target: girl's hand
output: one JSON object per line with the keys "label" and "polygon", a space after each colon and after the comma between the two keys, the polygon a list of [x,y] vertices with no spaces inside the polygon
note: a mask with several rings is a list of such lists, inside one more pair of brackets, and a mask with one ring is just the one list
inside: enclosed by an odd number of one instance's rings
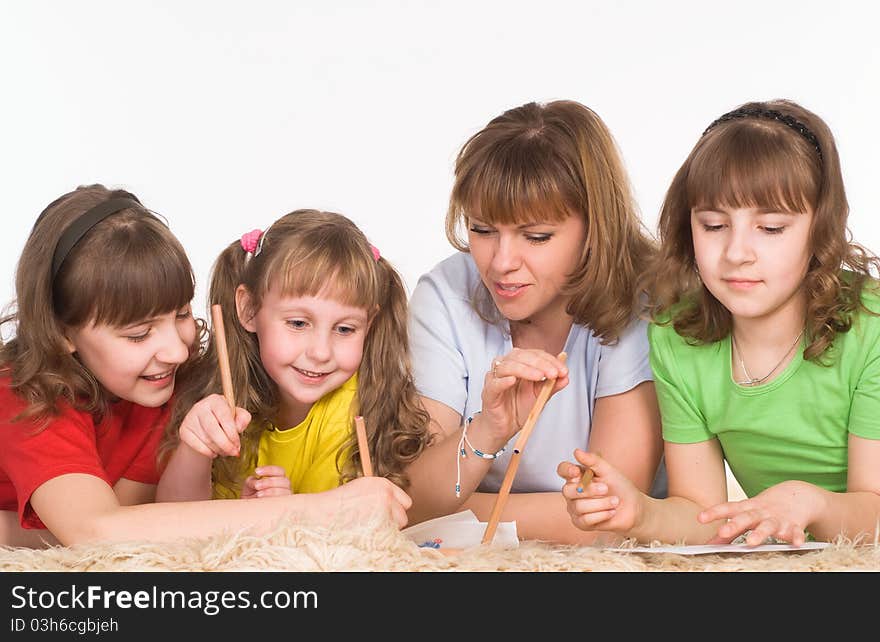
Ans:
{"label": "girl's hand", "polygon": [[562,360],[542,350],[515,348],[503,357],[494,359],[491,368],[485,377],[482,395],[482,415],[490,434],[493,438],[505,443],[521,429],[539,394],[545,379],[556,379],[551,395],[564,388],[569,382],[567,368]]}
{"label": "girl's hand", "polygon": [[385,478],[374,477],[359,477],[326,493],[334,495],[340,503],[334,505],[334,509],[338,511],[339,518],[355,523],[359,523],[377,518],[393,520],[399,529],[407,524],[407,510],[412,506],[412,500],[403,490]]}
{"label": "girl's hand", "polygon": [[[641,512],[641,499],[643,495],[633,483],[598,454],[576,449],[573,454],[580,465],[569,462],[561,462],[557,468],[557,474],[566,480],[562,490],[572,522],[577,527],[583,530],[599,530],[617,532],[625,532],[630,530],[638,523]],[[593,471],[592,480],[588,483],[581,484],[582,473],[588,468]]]}
{"label": "girl's hand", "polygon": [[723,503],[707,508],[698,515],[698,522],[706,523],[721,519],[729,519],[727,523],[720,527],[716,536],[709,543],[728,543],[747,531],[751,531],[746,538],[747,546],[756,546],[765,542],[769,536],[799,546],[805,542],[807,529],[821,511],[824,500],[823,491],[814,485],[800,481],[787,481],[772,486],[750,499]]}
{"label": "girl's hand", "polygon": [[213,394],[196,403],[186,415],[179,429],[180,440],[195,451],[212,459],[218,456],[238,456],[240,451],[240,441],[239,434],[245,430],[251,419],[250,413],[242,408],[237,408],[234,416],[224,396]]}
{"label": "girl's hand", "polygon": [[285,471],[282,467],[273,465],[256,467],[254,475],[248,476],[243,483],[240,498],[245,499],[291,495],[290,479],[286,476]]}

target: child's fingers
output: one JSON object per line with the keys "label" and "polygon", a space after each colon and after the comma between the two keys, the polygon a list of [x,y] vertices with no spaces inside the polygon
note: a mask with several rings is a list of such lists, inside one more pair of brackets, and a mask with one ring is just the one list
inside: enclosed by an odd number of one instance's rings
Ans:
{"label": "child's fingers", "polygon": [[609,463],[602,456],[595,452],[590,452],[579,449],[574,450],[574,458],[583,466],[592,470],[595,476],[609,479],[613,478],[616,469]]}
{"label": "child's fingers", "polygon": [[286,473],[283,467],[275,465],[264,465],[256,468],[254,472],[257,476],[265,478],[268,477],[286,477]]}
{"label": "child's fingers", "polygon": [[775,519],[764,519],[746,536],[746,544],[749,546],[757,546],[763,544],[766,540],[777,532],[779,525]]}
{"label": "child's fingers", "polygon": [[[225,454],[237,454],[240,447],[239,433],[244,429],[239,429],[237,418],[240,410],[242,414],[241,422],[246,418],[249,423],[250,419],[249,413],[244,409],[237,409],[234,411],[229,406],[225,398],[219,395],[211,395],[211,412],[217,425],[222,431],[226,439],[236,452],[234,453],[228,452]],[[212,423],[210,418],[206,417],[207,428]],[[223,441],[218,441],[219,446]]]}
{"label": "child's fingers", "polygon": [[608,510],[576,515],[571,518],[574,525],[586,530],[590,530],[603,523],[613,518],[616,514],[616,509],[610,509]]}
{"label": "child's fingers", "polygon": [[195,436],[191,430],[180,430],[180,438],[183,443],[196,452],[204,456],[212,459],[217,456],[217,453],[200,439]]}
{"label": "child's fingers", "polygon": [[584,468],[568,461],[563,461],[558,464],[557,469],[557,475],[568,482],[573,482],[579,480],[584,470]]}
{"label": "child's fingers", "polygon": [[786,522],[781,526],[777,528],[775,533],[770,534],[775,538],[783,541],[788,542],[794,546],[802,546],[806,540],[806,534],[803,527],[790,522]]}
{"label": "child's fingers", "polygon": [[246,409],[238,407],[235,412],[234,421],[237,433],[241,433],[247,428],[250,423],[252,418],[251,414]]}
{"label": "child's fingers", "polygon": [[[220,418],[212,412],[199,417],[199,426],[205,442],[214,449],[216,454],[230,456],[234,456],[238,455],[240,450],[237,431],[233,430],[234,440],[230,436],[220,422]],[[229,411],[228,422],[232,422],[232,417],[227,406],[227,413]]]}
{"label": "child's fingers", "polygon": [[720,503],[705,509],[698,514],[698,522],[706,524],[721,519],[730,519],[748,509],[746,502],[749,500],[741,500],[737,501]]}
{"label": "child's fingers", "polygon": [[387,482],[390,487],[394,503],[401,505],[405,510],[410,508],[412,504],[412,501],[409,495],[399,487],[391,482]]}
{"label": "child's fingers", "polygon": [[745,532],[752,529],[761,522],[761,517],[752,511],[747,511],[737,515],[722,525],[718,530],[718,536],[723,537],[736,537]]}
{"label": "child's fingers", "polygon": [[602,497],[579,499],[571,500],[568,505],[569,513],[573,515],[581,516],[609,511],[616,510],[619,504],[619,498],[616,496],[602,496]]}
{"label": "child's fingers", "polygon": [[260,477],[254,480],[252,484],[253,488],[259,493],[263,491],[269,491],[275,489],[282,489],[289,493],[291,488],[289,479],[285,476],[272,476],[268,477]]}
{"label": "child's fingers", "polygon": [[406,509],[400,502],[391,502],[390,508],[391,518],[399,528],[403,528],[407,524],[408,520]]}
{"label": "child's fingers", "polygon": [[584,483],[579,480],[567,483],[563,486],[562,491],[563,496],[568,500],[578,500],[586,498],[594,498],[605,497],[609,491],[608,486],[600,482],[594,482]]}
{"label": "child's fingers", "polygon": [[706,542],[706,543],[710,545],[723,545],[730,544],[737,536],[729,537],[721,537],[717,534]]}

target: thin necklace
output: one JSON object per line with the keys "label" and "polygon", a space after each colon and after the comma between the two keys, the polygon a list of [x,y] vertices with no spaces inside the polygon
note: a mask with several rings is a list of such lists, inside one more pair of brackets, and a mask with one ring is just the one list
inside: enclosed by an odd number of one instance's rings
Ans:
{"label": "thin necklace", "polygon": [[731,338],[734,349],[738,354],[742,370],[746,377],[744,381],[735,381],[740,385],[752,386],[760,384],[767,380],[780,366],[785,360],[791,352],[798,344],[803,334],[803,329],[801,329],[794,342],[782,357],[778,363],[764,376],[759,378],[752,377],[747,368],[744,362],[742,353],[736,343],[734,332],[731,330]]}

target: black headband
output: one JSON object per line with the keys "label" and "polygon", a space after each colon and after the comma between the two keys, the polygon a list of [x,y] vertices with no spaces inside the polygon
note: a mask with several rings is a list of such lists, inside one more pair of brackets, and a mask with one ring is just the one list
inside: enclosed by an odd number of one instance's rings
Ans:
{"label": "black headband", "polygon": [[104,219],[124,209],[133,208],[144,210],[143,206],[135,198],[123,197],[117,197],[100,203],[87,211],[72,222],[64,231],[55,248],[52,265],[52,279],[54,280],[68,254],[87,232]]}
{"label": "black headband", "polygon": [[823,154],[817,138],[811,130],[805,125],[793,117],[775,110],[752,107],[743,107],[726,113],[711,123],[704,131],[702,136],[704,136],[717,125],[731,120],[754,117],[774,120],[783,124],[797,133],[803,138],[816,150],[820,163],[823,159]]}

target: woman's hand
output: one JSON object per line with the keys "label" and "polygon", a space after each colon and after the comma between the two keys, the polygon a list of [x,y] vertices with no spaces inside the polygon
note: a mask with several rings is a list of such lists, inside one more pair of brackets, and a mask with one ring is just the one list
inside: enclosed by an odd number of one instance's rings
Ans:
{"label": "woman's hand", "polygon": [[504,444],[521,429],[539,394],[544,382],[548,379],[556,379],[551,395],[568,386],[568,370],[564,362],[564,352],[558,358],[542,350],[514,348],[510,353],[494,360],[491,369],[485,376],[482,394],[482,412],[485,429],[492,438]]}

